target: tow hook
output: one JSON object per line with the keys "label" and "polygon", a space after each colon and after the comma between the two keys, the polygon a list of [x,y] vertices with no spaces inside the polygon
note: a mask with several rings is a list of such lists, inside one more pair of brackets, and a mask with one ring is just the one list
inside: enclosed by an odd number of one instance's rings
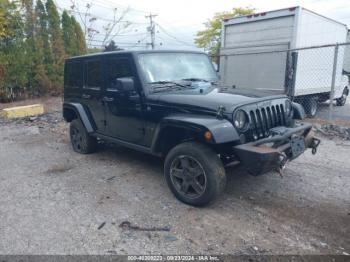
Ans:
{"label": "tow hook", "polygon": [[283,171],[285,168],[288,161],[288,160],[287,156],[283,153],[280,153],[279,158],[279,168],[278,166],[277,171],[281,178],[283,178]]}
{"label": "tow hook", "polygon": [[319,145],[321,141],[319,141],[321,140],[317,138],[313,138],[312,143],[311,142],[310,148],[312,148],[312,153],[314,156],[317,152],[317,148]]}

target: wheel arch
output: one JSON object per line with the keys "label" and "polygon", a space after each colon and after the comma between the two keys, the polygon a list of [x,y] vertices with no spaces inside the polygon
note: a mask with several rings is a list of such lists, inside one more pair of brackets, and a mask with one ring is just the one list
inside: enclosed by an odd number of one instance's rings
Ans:
{"label": "wheel arch", "polygon": [[[164,155],[173,147],[182,142],[193,140],[212,146],[224,143],[233,142],[239,140],[239,136],[236,130],[230,122],[225,119],[221,120],[214,117],[177,115],[164,118],[158,125],[152,142],[151,149],[154,153],[160,153]],[[204,135],[208,130],[211,134],[212,138],[208,140],[204,139]]]}
{"label": "wheel arch", "polygon": [[293,119],[301,120],[305,118],[306,116],[305,111],[303,107],[300,103],[294,102],[292,103],[293,113]]}
{"label": "wheel arch", "polygon": [[95,130],[95,126],[93,122],[90,118],[88,114],[82,105],[78,103],[64,103],[63,106],[63,117],[67,122],[71,122],[74,119],[79,118],[82,122],[86,129],[88,133],[93,133]]}

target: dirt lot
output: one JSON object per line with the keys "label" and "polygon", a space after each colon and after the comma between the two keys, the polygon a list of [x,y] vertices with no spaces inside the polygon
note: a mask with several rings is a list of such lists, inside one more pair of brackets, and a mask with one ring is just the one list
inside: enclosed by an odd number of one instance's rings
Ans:
{"label": "dirt lot", "polygon": [[[282,179],[275,173],[253,178],[242,170],[228,169],[228,182],[226,191],[219,200],[205,208],[194,208],[178,202],[169,191],[162,174],[162,163],[159,159],[119,147],[101,146],[97,153],[90,155],[78,155],[72,151],[67,134],[67,125],[62,121],[60,113],[56,112],[39,118],[13,121],[0,121],[0,254],[202,254],[350,254],[350,161],[350,143],[336,139],[330,140],[324,137],[318,153],[315,157],[309,151],[288,166]],[[59,110],[59,102],[51,111]]]}

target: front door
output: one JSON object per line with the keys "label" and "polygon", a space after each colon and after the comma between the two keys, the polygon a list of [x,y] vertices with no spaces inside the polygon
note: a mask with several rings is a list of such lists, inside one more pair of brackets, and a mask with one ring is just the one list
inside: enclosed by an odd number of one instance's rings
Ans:
{"label": "front door", "polygon": [[[111,136],[131,143],[142,144],[144,136],[144,125],[140,92],[141,87],[137,77],[136,69],[132,59],[126,56],[113,56],[106,58],[105,64],[107,76],[106,79],[106,88],[104,98],[106,109],[106,113],[107,133]],[[133,77],[135,84],[135,90],[131,91],[125,91],[118,89],[115,83],[117,78],[121,78],[123,77]]]}
{"label": "front door", "polygon": [[84,83],[81,98],[82,104],[87,111],[89,115],[93,120],[97,132],[101,133],[105,133],[105,116],[104,107],[102,103],[102,89],[103,83],[102,66],[102,62],[101,58],[93,58],[90,60],[86,60],[84,63]]}

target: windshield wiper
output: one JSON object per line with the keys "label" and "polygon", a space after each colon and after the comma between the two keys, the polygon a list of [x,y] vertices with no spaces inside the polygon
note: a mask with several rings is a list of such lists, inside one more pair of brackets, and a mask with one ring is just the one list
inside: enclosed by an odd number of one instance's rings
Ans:
{"label": "windshield wiper", "polygon": [[185,85],[174,81],[154,81],[156,82],[151,82],[148,84],[155,85],[159,85],[157,86],[153,86],[152,91],[154,92],[158,92],[170,90],[175,88],[178,89],[184,89],[184,88],[188,89],[192,89],[194,88],[189,85]]}
{"label": "windshield wiper", "polygon": [[158,85],[156,84],[163,85],[175,85],[181,87],[186,88],[190,87],[188,85],[184,85],[174,81],[154,81],[156,82],[151,82],[148,84],[153,84]]}
{"label": "windshield wiper", "polygon": [[201,82],[211,82],[205,79],[197,78],[186,78],[181,80],[186,81]]}
{"label": "windshield wiper", "polygon": [[186,78],[181,80],[185,81],[198,82],[212,83],[210,84],[215,85],[217,84],[217,81],[211,81],[206,79],[198,78]]}

